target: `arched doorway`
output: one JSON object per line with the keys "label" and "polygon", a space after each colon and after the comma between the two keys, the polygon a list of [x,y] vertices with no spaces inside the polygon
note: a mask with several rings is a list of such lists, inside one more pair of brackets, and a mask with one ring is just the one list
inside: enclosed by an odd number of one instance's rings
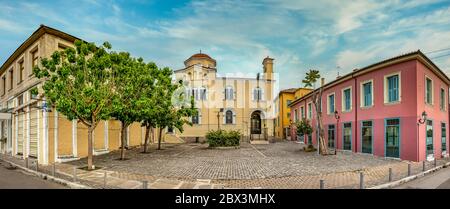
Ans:
{"label": "arched doorway", "polygon": [[251,115],[251,134],[261,134],[261,111],[254,111]]}

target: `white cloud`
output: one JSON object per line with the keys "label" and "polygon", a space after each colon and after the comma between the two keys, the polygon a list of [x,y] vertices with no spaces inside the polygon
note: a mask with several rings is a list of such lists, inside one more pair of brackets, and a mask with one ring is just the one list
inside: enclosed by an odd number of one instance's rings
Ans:
{"label": "white cloud", "polygon": [[28,31],[29,30],[25,27],[14,22],[8,20],[2,19],[0,19],[0,31],[10,32],[15,33],[24,33]]}

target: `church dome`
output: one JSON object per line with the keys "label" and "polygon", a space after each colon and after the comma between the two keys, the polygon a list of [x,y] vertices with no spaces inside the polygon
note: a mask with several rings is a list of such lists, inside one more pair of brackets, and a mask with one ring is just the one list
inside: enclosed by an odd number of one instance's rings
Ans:
{"label": "church dome", "polygon": [[[185,66],[187,67],[191,65],[195,64],[199,62],[203,63],[206,66],[215,67],[216,65],[216,60],[212,58],[207,54],[201,53],[201,52],[193,55],[184,62]],[[206,64],[203,62],[212,63],[210,64]]]}

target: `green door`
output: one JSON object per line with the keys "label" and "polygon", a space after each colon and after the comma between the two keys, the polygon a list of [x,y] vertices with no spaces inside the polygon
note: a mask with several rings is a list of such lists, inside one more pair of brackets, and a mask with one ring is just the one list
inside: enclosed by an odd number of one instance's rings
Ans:
{"label": "green door", "polygon": [[386,120],[386,125],[385,129],[386,133],[385,140],[385,155],[386,157],[399,158],[400,156],[400,128],[399,119],[390,119]]}

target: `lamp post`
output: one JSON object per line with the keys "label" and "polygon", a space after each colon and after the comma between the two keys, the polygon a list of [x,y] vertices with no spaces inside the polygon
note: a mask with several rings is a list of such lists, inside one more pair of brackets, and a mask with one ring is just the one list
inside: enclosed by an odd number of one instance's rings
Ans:
{"label": "lamp post", "polygon": [[222,109],[221,107],[217,113],[218,126],[218,130],[220,130],[220,113],[224,111],[223,107]]}
{"label": "lamp post", "polygon": [[420,124],[424,124],[426,122],[427,118],[427,114],[424,110],[421,115],[421,119],[420,117],[417,124],[417,161],[419,162],[419,135],[419,130]]}
{"label": "lamp post", "polygon": [[335,154],[334,152],[335,156],[337,153],[338,143],[337,145],[338,141],[338,138],[339,134],[338,129],[339,131],[339,124],[340,116],[337,111],[337,109],[334,113],[335,118],[337,121],[336,126],[336,130],[335,145]]}
{"label": "lamp post", "polygon": [[[296,140],[298,141],[296,132],[298,131],[296,130],[295,129],[295,133],[296,134],[292,135],[294,128],[294,126],[292,122],[292,119],[289,119],[289,130],[291,133],[290,132],[291,138],[290,140],[293,140],[295,135],[295,140]],[[287,134],[286,132],[286,140],[287,138],[288,132]],[[284,130],[281,131],[285,132],[283,131],[285,130],[283,126],[283,128]]]}

